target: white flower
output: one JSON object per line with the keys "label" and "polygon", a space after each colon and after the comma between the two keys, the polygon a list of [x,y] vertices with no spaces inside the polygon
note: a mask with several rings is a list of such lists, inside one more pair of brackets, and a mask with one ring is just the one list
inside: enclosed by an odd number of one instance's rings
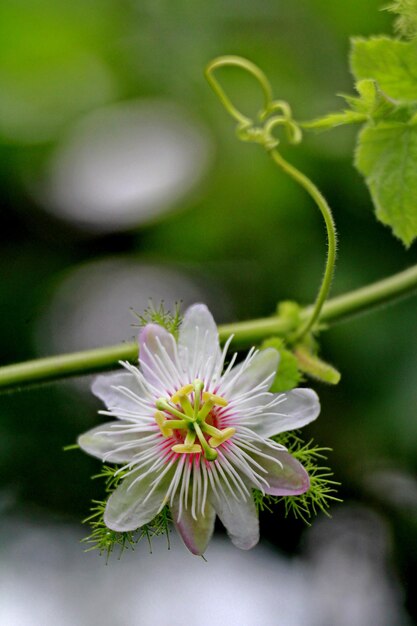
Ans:
{"label": "white flower", "polygon": [[132,531],[151,521],[165,505],[169,505],[176,527],[189,550],[195,554],[203,554],[212,534],[216,513],[225,527],[232,541],[238,548],[249,549],[259,541],[259,524],[251,489],[258,489],[267,494],[283,496],[302,494],[309,489],[309,477],[302,465],[270,437],[282,432],[302,427],[316,418],[320,409],[317,395],[311,389],[295,389],[287,393],[275,394],[268,392],[277,371],[279,353],[271,348],[261,351],[252,349],[243,363],[233,367],[236,355],[222,374],[229,341],[221,352],[215,322],[205,305],[197,304],[187,310],[180,328],[178,344],[171,334],[159,325],[149,324],[140,331],[140,369],[124,362],[125,372],[99,376],[91,389],[107,405],[108,411],[101,412],[118,419],[92,429],[78,439],[83,450],[107,462],[122,464],[127,474],[108,500],[104,517],[105,525],[116,531]]}

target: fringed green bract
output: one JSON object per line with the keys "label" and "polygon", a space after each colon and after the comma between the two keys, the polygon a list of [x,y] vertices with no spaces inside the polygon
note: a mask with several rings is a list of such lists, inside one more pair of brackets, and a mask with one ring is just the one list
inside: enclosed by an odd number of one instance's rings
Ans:
{"label": "fringed green bract", "polygon": [[314,445],[313,439],[306,443],[298,436],[297,432],[287,432],[272,438],[287,448],[290,454],[302,464],[310,476],[310,488],[306,493],[296,496],[273,496],[254,490],[255,503],[259,511],[267,510],[272,512],[272,507],[279,503],[283,503],[286,517],[291,514],[297,519],[302,519],[308,526],[311,518],[321,512],[330,517],[329,508],[332,502],[342,502],[337,496],[337,486],[341,484],[333,479],[333,473],[329,467],[323,466],[322,462],[327,460],[326,453],[332,450],[329,448],[325,448]]}
{"label": "fringed green bract", "polygon": [[[97,549],[101,555],[106,554],[106,563],[116,547],[119,549],[119,559],[125,550],[129,548],[133,550],[135,546],[141,539],[146,538],[148,542],[150,551],[152,551],[152,540],[155,536],[166,535],[168,549],[170,548],[169,531],[169,526],[172,519],[169,509],[166,505],[151,522],[133,531],[125,532],[119,532],[112,530],[105,525],[104,520],[104,513],[107,502],[107,499],[100,501],[92,500],[91,515],[82,521],[89,524],[92,530],[91,534],[82,540],[85,544],[90,544],[86,551]],[[110,495],[116,488],[127,473],[116,467],[103,466],[101,473],[92,478],[104,478],[106,486],[106,493]]]}
{"label": "fringed green bract", "polygon": [[150,299],[149,305],[142,314],[137,313],[133,311],[134,315],[138,318],[140,328],[150,323],[158,324],[170,332],[177,340],[179,327],[183,318],[180,313],[180,303],[176,303],[173,313],[167,309],[166,309],[163,301],[156,307]]}

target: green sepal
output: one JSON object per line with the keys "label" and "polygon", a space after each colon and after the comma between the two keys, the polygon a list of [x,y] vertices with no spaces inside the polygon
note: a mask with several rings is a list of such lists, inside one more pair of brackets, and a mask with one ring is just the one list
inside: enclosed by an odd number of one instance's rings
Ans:
{"label": "green sepal", "polygon": [[301,314],[301,307],[297,302],[288,300],[278,303],[277,308],[277,315],[282,318],[288,321],[293,329],[296,330],[300,325],[302,321]]}
{"label": "green sepal", "polygon": [[279,337],[271,337],[263,342],[259,349],[274,348],[280,353],[280,360],[276,376],[270,388],[270,391],[276,393],[288,391],[298,386],[303,379],[303,376],[299,368],[297,359],[285,346],[284,342]]}
{"label": "green sepal", "polygon": [[335,385],[339,383],[341,378],[340,372],[333,366],[319,358],[315,352],[304,343],[295,346],[294,353],[300,371],[315,379],[325,383]]}

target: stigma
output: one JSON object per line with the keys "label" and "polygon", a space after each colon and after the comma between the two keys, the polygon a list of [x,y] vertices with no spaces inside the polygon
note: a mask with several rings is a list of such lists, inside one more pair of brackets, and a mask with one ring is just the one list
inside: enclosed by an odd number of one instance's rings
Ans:
{"label": "stigma", "polygon": [[215,407],[224,408],[229,404],[223,397],[204,390],[204,382],[196,378],[193,383],[188,384],[179,389],[169,398],[159,398],[156,403],[157,410],[154,417],[162,435],[167,438],[176,437],[179,442],[172,446],[171,450],[178,454],[202,454],[207,461],[215,461],[218,456],[217,448],[231,438],[236,432],[235,428],[230,427],[222,429],[217,428],[212,424]]}

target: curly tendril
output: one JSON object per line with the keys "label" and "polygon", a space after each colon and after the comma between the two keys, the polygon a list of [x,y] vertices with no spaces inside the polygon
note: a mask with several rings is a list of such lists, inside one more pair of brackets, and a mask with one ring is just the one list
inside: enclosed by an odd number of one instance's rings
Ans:
{"label": "curly tendril", "polygon": [[[292,116],[291,108],[287,102],[273,99],[272,88],[266,76],[255,64],[248,60],[237,56],[222,56],[211,61],[206,68],[205,75],[210,85],[227,111],[237,122],[237,135],[240,140],[259,144],[268,152],[275,163],[279,167],[309,193],[321,212],[326,225],[328,249],[324,274],[310,317],[297,330],[291,339],[292,341],[299,340],[308,332],[313,329],[319,318],[322,307],[328,296],[334,272],[336,256],[337,241],[335,224],[331,210],[326,200],[312,181],[295,167],[286,161],[278,151],[279,140],[272,132],[278,127],[284,127],[289,144],[297,145],[302,139],[302,131]],[[258,114],[258,119],[255,121],[243,114],[231,101],[215,75],[215,71],[222,67],[232,67],[238,67],[252,75],[258,82],[262,90],[264,102],[263,108]]]}
{"label": "curly tendril", "polygon": [[[302,131],[292,118],[291,109],[287,102],[279,100],[273,100],[271,85],[263,72],[252,62],[237,56],[222,56],[212,61],[206,68],[206,78],[228,112],[238,122],[237,131],[237,136],[243,141],[259,143],[267,150],[271,150],[279,146],[279,139],[273,136],[272,131],[278,126],[284,126],[287,134],[288,141],[293,144],[299,143],[302,138]],[[258,82],[262,90],[264,99],[264,105],[258,116],[259,123],[264,124],[260,127],[251,119],[239,111],[231,101],[214,74],[215,70],[227,66],[234,66],[239,67],[250,73]]]}

